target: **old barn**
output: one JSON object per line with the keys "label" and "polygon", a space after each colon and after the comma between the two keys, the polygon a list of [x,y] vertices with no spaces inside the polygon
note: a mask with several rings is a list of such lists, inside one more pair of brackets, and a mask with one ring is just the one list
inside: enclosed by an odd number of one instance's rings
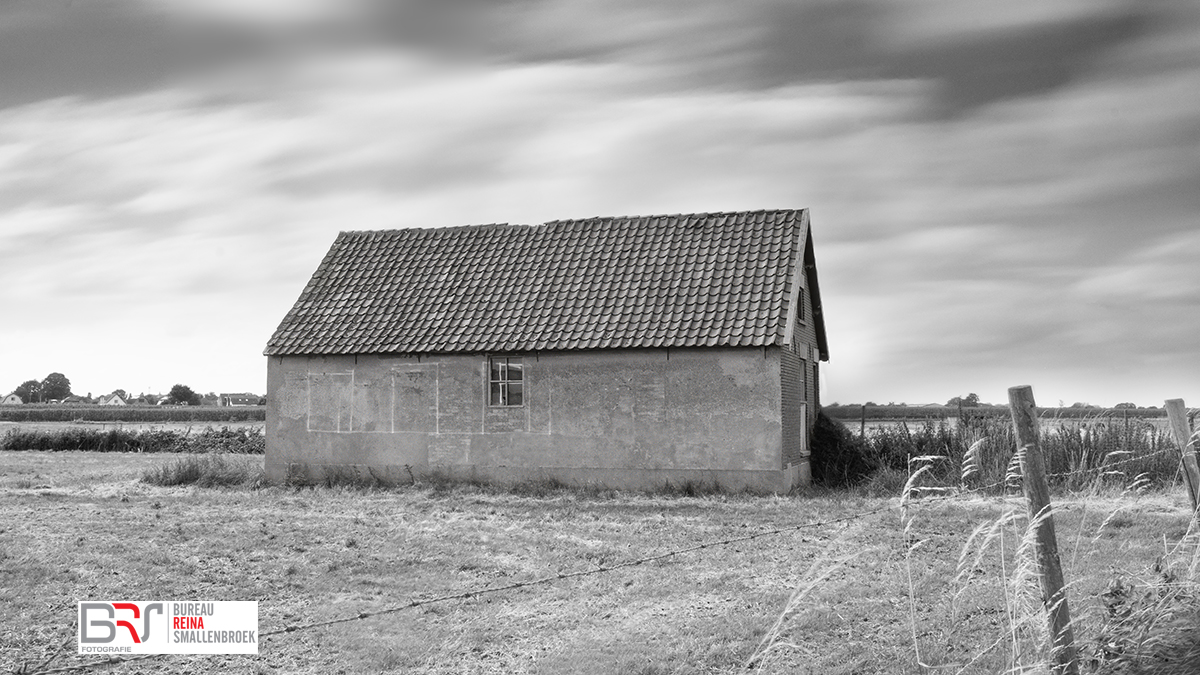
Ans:
{"label": "old barn", "polygon": [[537,225],[486,225],[435,229],[341,232],[268,343],[267,469],[270,479],[320,479],[334,473],[403,483],[432,470],[499,481],[545,478],[623,488],[655,488],[667,483],[716,482],[727,488],[784,491],[808,480],[808,438],[818,404],[819,362],[829,358],[807,209],[563,220]]}

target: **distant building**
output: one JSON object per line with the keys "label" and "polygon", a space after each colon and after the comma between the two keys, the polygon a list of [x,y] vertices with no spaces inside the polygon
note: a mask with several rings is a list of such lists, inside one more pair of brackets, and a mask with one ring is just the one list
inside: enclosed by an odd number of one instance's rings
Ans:
{"label": "distant building", "polygon": [[412,472],[441,471],[503,482],[541,477],[624,488],[651,488],[695,482],[782,492],[809,481],[809,439],[818,406],[818,362],[828,360],[828,351],[807,209],[552,221],[544,224],[342,232],[268,343],[266,472],[273,481],[350,473],[397,481],[411,480]]}
{"label": "distant building", "polygon": [[97,398],[96,403],[103,406],[124,406],[129,404],[117,393],[113,393],[108,395],[103,395]]}
{"label": "distant building", "polygon": [[0,399],[0,405],[22,405],[24,402],[21,397],[14,393],[10,393],[10,394]]}
{"label": "distant building", "polygon": [[256,406],[261,397],[252,393],[223,393],[219,395],[219,406]]}

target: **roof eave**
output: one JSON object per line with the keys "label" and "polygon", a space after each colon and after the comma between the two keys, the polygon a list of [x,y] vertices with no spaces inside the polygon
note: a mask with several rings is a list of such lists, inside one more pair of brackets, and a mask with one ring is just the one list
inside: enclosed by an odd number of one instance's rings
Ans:
{"label": "roof eave", "polygon": [[809,288],[812,305],[812,312],[815,328],[817,344],[820,354],[820,360],[828,362],[829,358],[828,342],[822,307],[816,263],[811,233],[811,228],[806,228],[806,238],[804,254],[804,269],[807,283]]}

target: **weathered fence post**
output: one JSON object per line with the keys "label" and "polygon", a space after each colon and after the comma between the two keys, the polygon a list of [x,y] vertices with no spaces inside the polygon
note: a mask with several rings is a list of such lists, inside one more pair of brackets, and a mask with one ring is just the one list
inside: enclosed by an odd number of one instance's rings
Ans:
{"label": "weathered fence post", "polygon": [[1198,465],[1195,445],[1191,440],[1191,430],[1187,418],[1183,399],[1172,399],[1164,401],[1173,435],[1180,450],[1185,479],[1187,483],[1193,511],[1200,507],[1200,469]]}
{"label": "weathered fence post", "polygon": [[1055,529],[1045,471],[1045,465],[1038,436],[1037,415],[1032,389],[1028,386],[1019,386],[1008,389],[1010,407],[1019,448],[1023,448],[1021,468],[1031,522],[1036,523],[1036,554],[1042,593],[1043,605],[1047,612],[1051,641],[1051,672],[1057,675],[1078,675],[1078,665],[1062,569],[1057,547]]}

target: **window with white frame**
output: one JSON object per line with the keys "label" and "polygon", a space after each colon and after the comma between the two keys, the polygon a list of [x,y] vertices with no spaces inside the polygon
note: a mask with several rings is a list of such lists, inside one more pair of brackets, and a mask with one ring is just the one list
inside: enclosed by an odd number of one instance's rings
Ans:
{"label": "window with white frame", "polygon": [[489,405],[494,406],[523,406],[523,392],[524,382],[522,357],[489,357]]}

